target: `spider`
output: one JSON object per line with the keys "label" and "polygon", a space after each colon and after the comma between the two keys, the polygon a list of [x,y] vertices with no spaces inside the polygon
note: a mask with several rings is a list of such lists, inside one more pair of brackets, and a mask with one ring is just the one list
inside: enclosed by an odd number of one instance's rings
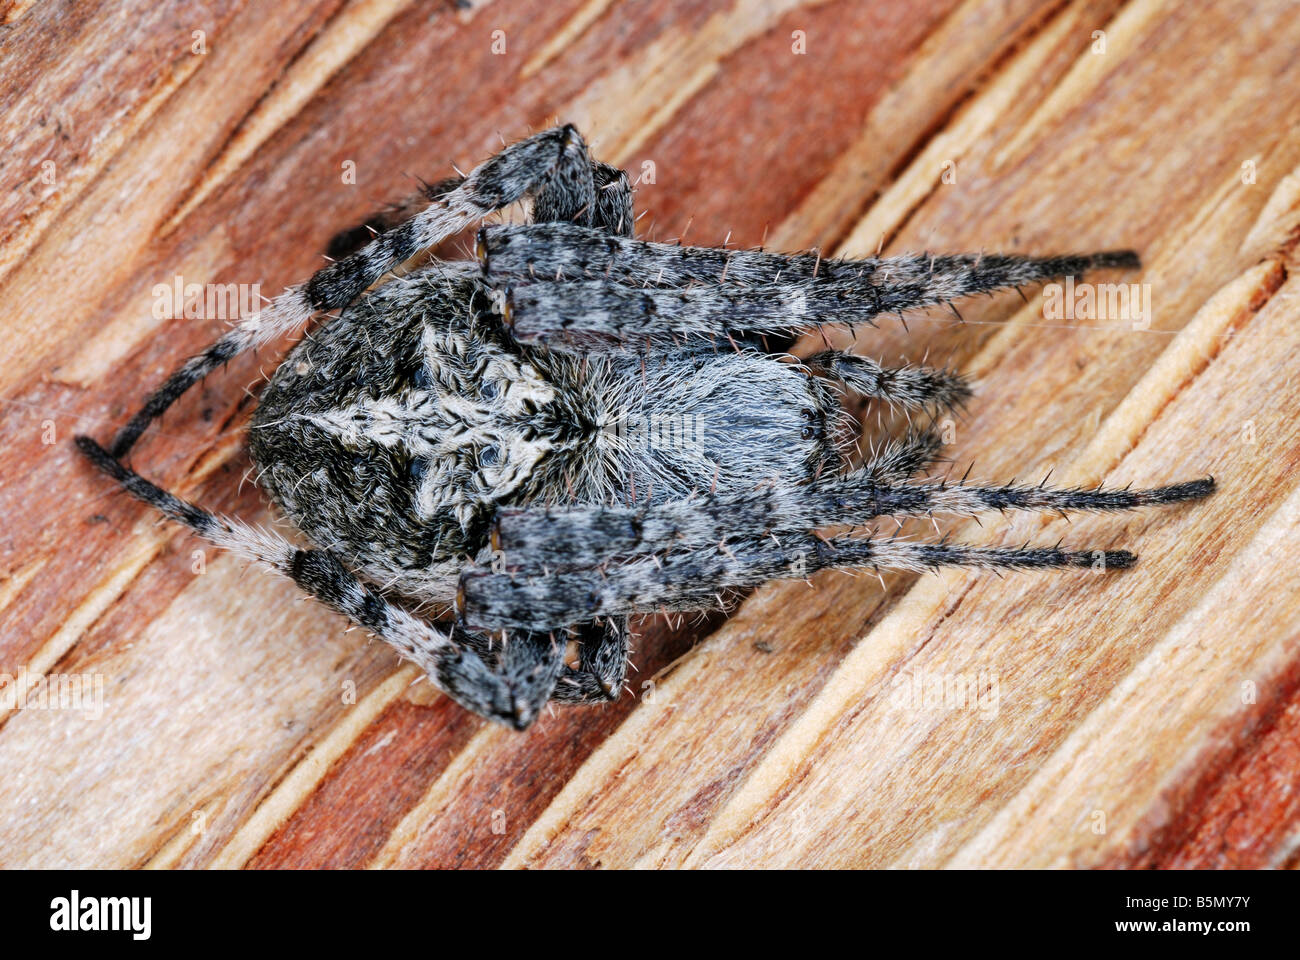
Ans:
{"label": "spider", "polygon": [[[1150,490],[979,486],[915,477],[936,460],[941,441],[931,427],[886,440],[858,467],[849,456],[855,437],[840,397],[848,391],[911,412],[946,410],[967,400],[971,385],[957,372],[923,366],[891,366],[832,349],[803,360],[765,349],[765,336],[787,337],[828,324],[870,323],[879,316],[1092,269],[1137,267],[1132,251],[1041,258],[1007,255],[905,256],[848,260],[634,240],[632,190],[626,172],[592,159],[579,132],[566,124],[517,141],[465,175],[424,188],[419,208],[350,254],[289,289],[173,372],[107,448],[78,436],[79,449],[126,490],[211,542],[291,578],[309,594],[391,644],[459,704],[485,717],[524,730],[548,703],[594,704],[618,697],[629,657],[629,615],[714,607],[719,594],[830,568],[1123,568],[1135,560],[1126,550],[1068,552],[1057,547],[984,548],[887,536],[821,533],[892,518],[989,510],[1118,510],[1197,499],[1214,489],[1210,478]],[[192,385],[227,361],[336,310],[294,347],[267,382],[249,428],[249,446],[261,486],[311,546],[202,509],[156,486],[121,462],[143,431]],[[476,260],[437,262],[380,283],[395,267],[525,197],[533,200],[530,223],[479,226]],[[357,231],[335,238],[355,246]]]}

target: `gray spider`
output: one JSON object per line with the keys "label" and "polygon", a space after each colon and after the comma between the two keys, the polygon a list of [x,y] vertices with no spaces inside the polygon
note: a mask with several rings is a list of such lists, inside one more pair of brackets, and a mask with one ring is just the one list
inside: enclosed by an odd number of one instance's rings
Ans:
{"label": "gray spider", "polygon": [[[986,488],[911,478],[935,460],[940,441],[926,429],[883,443],[863,466],[849,465],[853,437],[838,394],[846,389],[909,410],[941,410],[963,402],[970,388],[958,373],[918,366],[893,368],[833,350],[803,360],[767,351],[764,336],[789,336],[827,323],[869,323],[878,316],[1095,268],[1137,266],[1133,252],[1057,257],[915,255],[847,261],[633,240],[632,191],[625,172],[591,159],[578,131],[565,125],[516,142],[466,175],[425,188],[421,208],[356,251],[282,294],[173,373],[106,449],[80,436],[79,448],[129,492],[209,540],[292,578],[308,593],[390,643],[458,703],[482,715],[523,730],[549,700],[585,704],[615,699],[623,683],[629,648],[629,614],[712,607],[720,593],[828,568],[1127,567],[1129,552],[983,548],[874,536],[818,536],[820,527],[861,525],[874,519],[993,509],[1117,510],[1200,498],[1214,489],[1210,478],[1152,490]],[[327,311],[342,311],[300,342],[270,378],[250,427],[250,449],[263,488],[314,548],[206,511],[155,486],[120,463],[142,432],[194,383],[238,353],[270,342]],[[480,228],[477,262],[438,262],[370,289],[397,266],[495,211],[531,196],[532,222]]]}

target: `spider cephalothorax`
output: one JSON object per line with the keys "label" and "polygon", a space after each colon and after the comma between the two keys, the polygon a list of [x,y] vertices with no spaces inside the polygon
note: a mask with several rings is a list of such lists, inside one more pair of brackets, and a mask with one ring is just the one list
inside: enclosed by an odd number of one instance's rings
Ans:
{"label": "spider cephalothorax", "polygon": [[[613,699],[623,683],[632,613],[706,608],[723,592],[832,567],[1125,567],[1134,559],[1125,552],[981,548],[871,536],[820,536],[819,529],[899,517],[992,509],[1113,510],[1198,498],[1213,490],[1209,479],[1144,491],[973,486],[913,478],[937,457],[938,439],[925,430],[881,443],[867,462],[852,468],[850,423],[839,398],[847,390],[910,410],[939,411],[965,401],[970,389],[959,374],[925,367],[887,367],[866,358],[830,350],[802,360],[766,351],[767,337],[792,335],[824,323],[868,323],[883,314],[1094,268],[1137,266],[1132,252],[1041,258],[1014,256],[908,256],[855,261],[651,243],[632,239],[632,191],[625,173],[591,159],[577,131],[562,126],[514,144],[467,175],[427,189],[423,209],[273,302],[174,373],[106,450],[82,436],[80,448],[131,492],[206,537],[280,572],[397,648],[466,708],[523,729],[548,700],[582,704]],[[142,431],[193,383],[236,354],[335,309],[275,370],[250,426],[250,447],[261,485],[314,549],[209,513],[154,486],[120,463]],[[481,229],[476,262],[436,262],[374,286],[394,268],[492,212],[527,196],[533,199],[532,223]]]}

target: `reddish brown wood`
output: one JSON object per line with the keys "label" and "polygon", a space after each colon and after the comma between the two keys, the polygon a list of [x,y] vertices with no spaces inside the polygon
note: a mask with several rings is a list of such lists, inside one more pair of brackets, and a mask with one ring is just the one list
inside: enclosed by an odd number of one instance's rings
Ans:
{"label": "reddish brown wood", "polygon": [[[1300,455],[1284,364],[1300,202],[1300,94],[1289,80],[1300,51],[1300,22],[1280,3],[1023,0],[630,2],[506,0],[470,5],[377,0],[87,2],[0,2],[0,75],[7,146],[0,156],[0,312],[12,345],[0,362],[0,674],[24,668],[104,674],[113,705],[96,723],[21,712],[0,716],[0,763],[43,771],[0,797],[0,865],[496,866],[501,865],[940,863],[962,844],[921,838],[958,821],[969,844],[1003,812],[1062,799],[1033,780],[1110,701],[1194,605],[1283,524]],[[965,326],[931,318],[862,335],[860,348],[882,357],[933,355],[975,368],[987,386],[958,430],[957,456],[992,477],[1055,465],[1158,481],[1212,467],[1225,491],[1201,513],[1063,528],[1070,538],[1105,534],[1149,549],[1142,570],[1096,594],[1076,583],[960,582],[941,604],[929,578],[817,582],[760,590],[730,619],[645,624],[630,696],[606,711],[563,711],[519,738],[494,731],[421,687],[405,689],[395,656],[278,586],[215,556],[105,485],[72,452],[73,432],[110,436],[163,375],[222,331],[225,321],[156,319],[153,286],[172,281],[259,283],[268,296],[318,269],[328,238],[393,199],[558,118],[578,122],[602,157],[655,177],[637,189],[643,235],[836,251],[1140,247],[1158,296],[1157,334],[1043,328],[1014,296],[962,306]],[[1258,607],[1283,596],[1267,624],[1224,609],[1259,650],[1236,665],[1261,683],[1261,700],[1188,734],[1204,755],[1160,794],[1124,794],[1142,813],[1071,861],[1104,866],[1263,866],[1294,862],[1297,706],[1290,626],[1296,584],[1260,558]],[[283,343],[208,379],[146,436],[131,460],[145,474],[206,504],[256,521],[269,519],[240,445],[254,387],[284,349]],[[886,674],[996,650],[1007,676],[1054,703],[1033,723],[1012,713],[970,740],[945,727],[911,753],[885,720],[869,722],[871,688],[845,713],[823,712],[825,697],[861,678],[863,651],[880,650]],[[1145,401],[1142,384],[1190,339],[1203,356],[1121,430],[1111,420]],[[847,854],[839,847],[857,817],[877,817],[881,830]],[[865,788],[872,757],[897,763],[888,791]],[[831,770],[861,791],[851,802],[814,787]],[[916,633],[901,646],[888,618],[912,610]],[[1254,453],[1234,443],[1246,418],[1260,431]],[[668,699],[643,703],[641,681],[661,679]],[[826,842],[804,856],[798,831],[825,830]],[[1246,382],[1241,350],[1258,350],[1258,378]],[[1111,787],[1128,774],[1099,764],[1096,782]],[[1219,296],[1231,316],[1216,327],[1206,313]],[[798,756],[785,778],[766,779],[786,753]],[[957,162],[957,185],[937,180],[946,159]],[[996,645],[1024,638],[1022,655]]]}

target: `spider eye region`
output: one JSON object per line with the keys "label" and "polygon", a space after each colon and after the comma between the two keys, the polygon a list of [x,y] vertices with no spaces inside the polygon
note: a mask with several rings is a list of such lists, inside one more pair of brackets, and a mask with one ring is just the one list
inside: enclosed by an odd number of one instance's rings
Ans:
{"label": "spider eye region", "polygon": [[820,439],[826,434],[826,422],[824,414],[809,408],[802,408],[800,413],[804,423],[800,432],[801,439],[806,440]]}

